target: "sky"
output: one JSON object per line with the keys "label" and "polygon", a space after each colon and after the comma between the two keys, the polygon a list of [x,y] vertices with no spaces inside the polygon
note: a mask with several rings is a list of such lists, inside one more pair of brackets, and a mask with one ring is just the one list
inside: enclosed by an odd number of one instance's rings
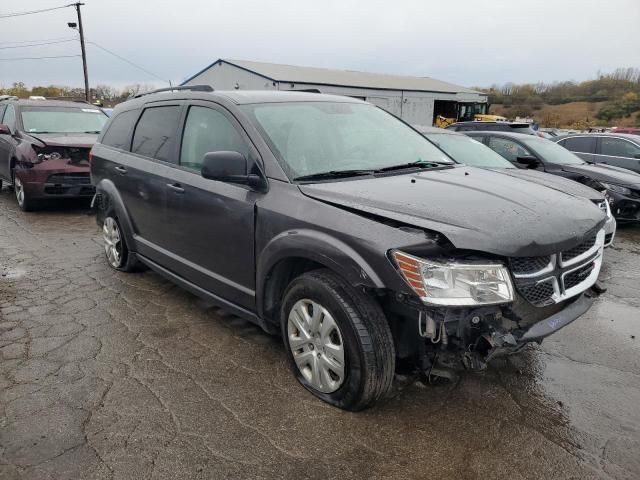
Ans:
{"label": "sky", "polygon": [[[465,86],[488,86],[495,84],[589,79],[619,67],[640,67],[640,0],[455,0],[443,1],[421,0],[325,0],[321,1],[291,0],[265,1],[241,0],[83,0],[82,14],[86,39],[125,58],[154,74],[143,72],[91,44],[86,45],[90,85],[107,84],[120,88],[135,83],[162,86],[182,81],[219,58],[238,59],[404,75],[428,76]],[[21,81],[29,86],[49,84],[83,86],[81,57],[10,61],[5,58],[79,55],[80,47],[78,40],[64,41],[78,35],[66,25],[76,20],[75,8],[67,8],[31,15],[0,18],[0,87]],[[0,15],[66,5],[63,0],[2,1]],[[61,41],[54,44],[20,48],[28,41]]]}

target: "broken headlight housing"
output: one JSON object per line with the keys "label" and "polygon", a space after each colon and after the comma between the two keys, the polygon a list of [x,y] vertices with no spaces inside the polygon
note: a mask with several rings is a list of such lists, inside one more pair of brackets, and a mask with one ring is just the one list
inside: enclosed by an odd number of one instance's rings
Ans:
{"label": "broken headlight housing", "polygon": [[472,306],[498,304],[512,302],[514,298],[514,289],[508,269],[504,265],[497,263],[484,264],[462,263],[453,262],[443,263],[416,257],[394,249],[391,254],[401,274],[405,280],[424,303],[436,305],[459,306]]}

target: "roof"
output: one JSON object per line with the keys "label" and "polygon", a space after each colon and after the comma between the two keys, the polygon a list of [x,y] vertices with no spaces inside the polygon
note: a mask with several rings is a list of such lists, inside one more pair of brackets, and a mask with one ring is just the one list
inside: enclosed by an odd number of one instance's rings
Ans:
{"label": "roof", "polygon": [[533,135],[521,133],[517,133],[506,131],[501,131],[469,131],[461,132],[468,136],[500,136],[505,137],[512,138],[516,140],[525,140],[538,139],[549,140],[538,136],[537,135]]}
{"label": "roof", "polygon": [[219,59],[207,67],[183,82],[183,84],[187,83],[217,64],[226,63],[259,75],[273,81],[287,83],[339,86],[346,86],[373,89],[453,93],[464,93],[483,94],[471,89],[428,77],[418,77],[371,73],[356,71],[319,68],[249,61],[243,60]]}
{"label": "roof", "polygon": [[589,132],[587,133],[580,133],[564,134],[558,135],[551,140],[555,141],[559,141],[559,140],[571,137],[588,136],[608,137],[621,138],[631,140],[636,142],[640,142],[640,135],[634,134],[619,133],[603,132],[602,133],[596,132]]}
{"label": "roof", "polygon": [[452,130],[447,130],[442,128],[430,126],[416,125],[411,126],[423,135],[435,134],[460,135],[465,135],[461,132],[457,132]]}
{"label": "roof", "polygon": [[494,125],[492,124],[524,127],[526,126],[530,128],[531,124],[525,122],[505,121],[479,121],[476,120],[472,121],[466,121],[456,122],[448,126],[469,125]]}
{"label": "roof", "polygon": [[367,104],[361,100],[343,96],[293,91],[240,91],[234,90],[226,91],[220,90],[208,92],[201,91],[180,90],[176,91],[165,91],[154,93],[153,92],[122,102],[114,108],[118,111],[139,107],[150,102],[156,102],[168,100],[214,100],[230,102],[237,105],[250,104],[292,102],[334,102]]}

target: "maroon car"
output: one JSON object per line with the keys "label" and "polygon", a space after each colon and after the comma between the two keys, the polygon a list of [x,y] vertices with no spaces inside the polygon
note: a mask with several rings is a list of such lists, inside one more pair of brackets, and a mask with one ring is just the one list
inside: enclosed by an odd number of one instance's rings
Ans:
{"label": "maroon car", "polygon": [[108,117],[98,108],[88,103],[46,100],[42,101],[10,99],[0,102],[0,187],[3,180],[13,185],[18,203],[22,210],[28,211],[36,208],[41,201],[54,198],[71,197],[91,197],[95,191],[90,181],[89,164],[89,152]]}

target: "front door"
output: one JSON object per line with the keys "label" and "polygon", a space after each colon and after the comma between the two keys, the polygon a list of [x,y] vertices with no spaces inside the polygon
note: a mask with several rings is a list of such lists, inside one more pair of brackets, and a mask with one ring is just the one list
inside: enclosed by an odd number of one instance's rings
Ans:
{"label": "front door", "polygon": [[167,208],[166,212],[165,247],[170,253],[165,261],[174,272],[216,295],[246,308],[255,309],[254,223],[254,207],[257,198],[261,195],[244,186],[205,179],[200,174],[204,155],[209,152],[220,151],[238,151],[251,161],[257,161],[257,153],[235,119],[223,108],[208,102],[189,106],[184,124],[180,148],[179,167],[172,170],[172,176],[166,187]]}
{"label": "front door", "polygon": [[8,181],[12,181],[10,161],[14,153],[17,142],[13,135],[16,135],[16,121],[15,108],[12,104],[8,104],[0,123],[7,125],[10,128],[12,135],[0,135],[0,178],[3,178]]}

